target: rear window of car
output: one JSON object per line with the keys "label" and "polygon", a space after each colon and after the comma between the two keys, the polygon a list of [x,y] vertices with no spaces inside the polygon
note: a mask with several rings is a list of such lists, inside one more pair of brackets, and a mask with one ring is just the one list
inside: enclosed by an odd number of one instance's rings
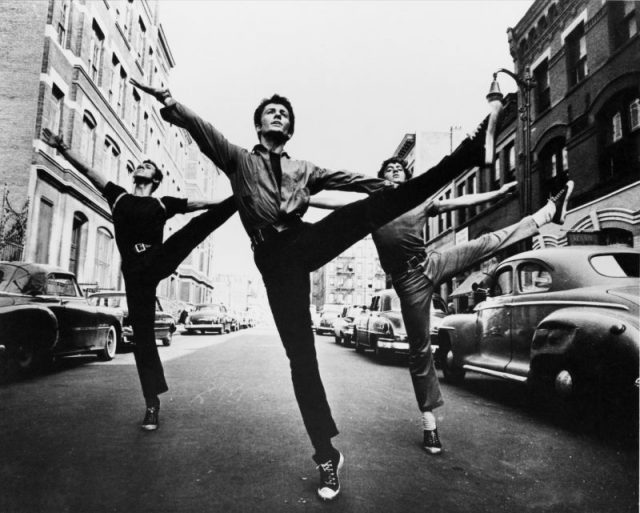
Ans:
{"label": "rear window of car", "polygon": [[23,293],[30,279],[30,275],[28,271],[18,266],[10,264],[0,265],[0,290],[5,292],[18,294]]}
{"label": "rear window of car", "polygon": [[47,295],[70,297],[77,297],[81,295],[79,292],[73,279],[70,275],[52,273],[48,275],[46,284],[45,293]]}
{"label": "rear window of car", "polygon": [[614,253],[612,254],[604,254],[592,256],[590,262],[595,271],[604,276],[609,277],[639,277],[640,273],[640,255],[633,253]]}
{"label": "rear window of car", "polygon": [[200,305],[195,308],[195,311],[197,312],[204,313],[202,312],[218,314],[222,312],[222,307],[215,305]]}

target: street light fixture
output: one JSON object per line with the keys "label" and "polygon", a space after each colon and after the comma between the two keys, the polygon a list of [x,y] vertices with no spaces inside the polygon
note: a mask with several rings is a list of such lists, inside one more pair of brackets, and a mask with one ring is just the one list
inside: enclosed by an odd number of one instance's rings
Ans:
{"label": "street light fixture", "polygon": [[530,215],[532,211],[531,163],[531,92],[535,88],[536,83],[530,73],[529,67],[526,67],[522,76],[516,74],[506,69],[502,68],[493,73],[493,78],[487,98],[490,102],[499,97],[501,100],[502,96],[497,80],[497,74],[502,73],[509,75],[516,83],[520,92],[518,104],[518,111],[520,115],[523,146],[523,150],[521,156],[521,162],[523,182],[522,190],[521,213],[524,215]]}

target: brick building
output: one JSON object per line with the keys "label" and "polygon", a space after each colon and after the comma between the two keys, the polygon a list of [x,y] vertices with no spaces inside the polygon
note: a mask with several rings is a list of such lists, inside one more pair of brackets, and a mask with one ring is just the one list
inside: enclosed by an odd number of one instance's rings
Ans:
{"label": "brick building", "polygon": [[[640,6],[637,2],[606,2],[599,0],[538,0],[507,34],[516,73],[522,77],[528,69],[535,81],[531,104],[531,210],[535,211],[544,204],[554,183],[567,176],[576,183],[565,226],[546,225],[539,235],[505,250],[456,277],[441,287],[441,293],[445,298],[472,271],[484,270],[497,260],[526,249],[580,243],[619,244],[640,247],[640,101],[640,37],[638,33]],[[497,140],[497,164],[490,170],[469,169],[437,193],[433,198],[448,198],[467,193],[491,191],[512,180],[524,183],[524,123],[517,109],[523,105],[523,92],[505,97],[505,110]],[[518,221],[523,213],[523,198],[515,196],[464,210],[444,214],[430,219],[425,234],[427,249],[444,249]],[[405,136],[395,153],[411,165],[410,151],[419,152]],[[469,297],[460,297],[458,310],[466,308]],[[415,168],[418,174],[426,169]]]}
{"label": "brick building", "polygon": [[[164,172],[164,179],[156,194],[195,198],[208,197],[219,174],[213,164],[203,157],[187,133],[161,121],[156,100],[140,94],[127,82],[131,78],[156,85],[167,85],[174,60],[158,16],[161,3],[156,0],[50,0],[38,2],[0,2],[2,65],[4,72],[0,87],[0,176],[5,185],[4,201],[15,212],[26,212],[26,230],[21,241],[6,241],[10,227],[9,210],[3,209],[0,258],[16,258],[58,265],[73,271],[88,288],[119,288],[123,286],[108,205],[86,178],[78,173],[55,151],[41,141],[38,136],[45,127],[62,134],[67,142],[89,162],[115,182],[129,188],[129,174],[137,163],[146,158],[154,160]],[[207,300],[211,294],[211,243],[209,239],[195,250],[176,274],[163,282],[159,288],[160,295],[192,302]],[[177,216],[167,224],[165,236],[169,235],[187,221],[186,216]],[[16,244],[21,244],[20,253],[16,254]]]}

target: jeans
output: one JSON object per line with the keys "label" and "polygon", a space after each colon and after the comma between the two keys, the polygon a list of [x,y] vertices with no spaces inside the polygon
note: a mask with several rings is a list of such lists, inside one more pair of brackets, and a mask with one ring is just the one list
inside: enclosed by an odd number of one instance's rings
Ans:
{"label": "jeans", "polygon": [[393,285],[400,299],[403,318],[410,346],[409,367],[415,394],[420,411],[430,411],[444,403],[438,381],[430,340],[430,314],[433,291],[439,284],[499,250],[536,234],[539,230],[530,215],[517,223],[498,231],[486,234],[478,238],[442,251],[432,251],[428,253],[422,269],[417,268],[392,276]]}
{"label": "jeans", "polygon": [[230,197],[218,205],[209,209],[191,220],[183,227],[167,239],[162,245],[151,248],[141,255],[140,261],[129,265],[123,265],[123,271],[130,321],[133,329],[134,355],[144,397],[150,399],[168,390],[156,343],[154,329],[156,305],[156,289],[160,281],[173,273],[177,267],[189,254],[200,243],[212,232],[225,222],[236,210],[234,198]]}

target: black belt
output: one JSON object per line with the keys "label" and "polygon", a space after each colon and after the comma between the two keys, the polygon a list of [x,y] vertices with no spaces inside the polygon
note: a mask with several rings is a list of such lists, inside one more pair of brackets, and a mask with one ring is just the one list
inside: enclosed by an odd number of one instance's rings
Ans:
{"label": "black belt", "polygon": [[419,268],[423,269],[423,265],[427,257],[426,253],[422,253],[414,256],[409,259],[400,266],[392,271],[390,274],[393,275],[401,274],[409,270],[413,270]]}
{"label": "black belt", "polygon": [[285,227],[281,230],[276,229],[273,225],[271,225],[261,228],[255,228],[249,233],[249,237],[251,241],[251,245],[252,249],[254,249],[265,242],[271,240],[277,235],[286,231],[293,227],[298,226],[302,224],[302,220],[298,220],[292,223]]}
{"label": "black belt", "polygon": [[142,253],[146,251],[153,246],[151,244],[141,243],[137,243],[135,244],[134,245],[134,251],[137,253]]}

